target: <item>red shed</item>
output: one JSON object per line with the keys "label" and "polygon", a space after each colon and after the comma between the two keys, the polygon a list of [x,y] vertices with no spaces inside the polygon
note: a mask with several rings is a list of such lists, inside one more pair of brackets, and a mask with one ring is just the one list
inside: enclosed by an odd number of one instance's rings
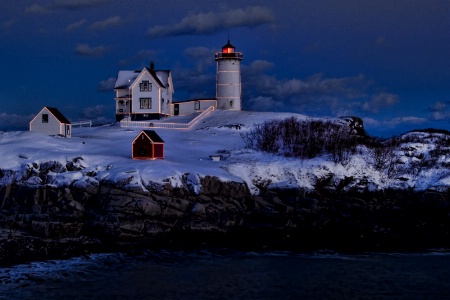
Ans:
{"label": "red shed", "polygon": [[164,142],[155,131],[151,130],[142,130],[138,135],[132,142],[132,159],[164,159]]}

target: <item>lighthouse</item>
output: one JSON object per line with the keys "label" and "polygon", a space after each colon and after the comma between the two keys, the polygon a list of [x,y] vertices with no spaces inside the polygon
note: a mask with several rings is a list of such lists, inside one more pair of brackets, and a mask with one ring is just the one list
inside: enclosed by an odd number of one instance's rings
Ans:
{"label": "lighthouse", "polygon": [[228,39],[228,43],[222,47],[222,51],[215,53],[215,59],[217,63],[216,84],[216,93],[217,105],[219,109],[228,110],[242,110],[241,99],[241,86],[240,63],[242,59],[242,52],[235,52],[235,48]]}

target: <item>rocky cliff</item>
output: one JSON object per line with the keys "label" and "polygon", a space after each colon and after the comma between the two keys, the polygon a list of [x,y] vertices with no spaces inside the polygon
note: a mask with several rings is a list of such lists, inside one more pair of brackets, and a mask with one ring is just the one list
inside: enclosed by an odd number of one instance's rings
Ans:
{"label": "rocky cliff", "polygon": [[121,181],[97,180],[94,175],[82,181],[75,181],[65,186],[57,186],[41,181],[53,182],[55,175],[43,172],[33,180],[33,171],[25,171],[25,177],[0,186],[0,223],[3,234],[0,238],[0,265],[29,260],[77,255],[92,251],[111,251],[134,245],[149,247],[155,246],[186,247],[204,245],[258,249],[281,249],[310,250],[323,248],[347,251],[423,250],[450,246],[450,201],[448,188],[434,188],[419,192],[408,190],[361,191],[343,190],[341,186],[351,184],[351,177],[336,185],[328,176],[316,181],[315,190],[266,188],[257,195],[251,193],[245,183],[222,181],[216,177],[207,176],[198,178],[198,185],[192,185],[189,174],[183,175],[183,185],[175,188],[168,182],[164,184],[150,183],[146,186],[130,185],[132,176]]}

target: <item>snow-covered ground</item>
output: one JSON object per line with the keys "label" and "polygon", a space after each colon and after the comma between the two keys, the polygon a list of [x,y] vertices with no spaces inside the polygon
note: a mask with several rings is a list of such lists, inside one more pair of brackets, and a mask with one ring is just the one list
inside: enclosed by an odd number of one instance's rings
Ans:
{"label": "snow-covered ground", "polygon": [[[307,120],[307,116],[291,113],[277,113],[238,111],[223,111],[217,110],[202,119],[190,130],[154,129],[165,142],[165,160],[131,160],[131,142],[142,129],[136,128],[122,128],[116,125],[109,126],[73,128],[72,139],[31,132],[0,132],[0,168],[4,174],[0,174],[0,184],[4,184],[11,180],[20,180],[20,175],[13,178],[5,175],[5,170],[19,171],[28,168],[33,168],[50,161],[57,161],[64,165],[71,162],[84,169],[55,174],[52,183],[63,185],[92,180],[92,176],[86,176],[87,172],[96,172],[95,180],[107,179],[113,181],[132,178],[131,184],[146,186],[152,183],[162,183],[170,182],[174,187],[183,184],[183,175],[189,173],[186,179],[199,188],[197,178],[205,176],[216,176],[225,181],[233,181],[246,182],[253,193],[258,193],[258,188],[271,187],[301,187],[312,189],[319,178],[323,178],[333,174],[333,182],[337,185],[341,180],[351,177],[358,179],[352,183],[367,182],[366,187],[373,189],[381,189],[393,187],[425,189],[435,185],[450,185],[449,169],[433,168],[418,170],[410,176],[398,174],[394,177],[386,171],[375,169],[368,150],[363,148],[344,164],[335,164],[330,157],[326,155],[309,160],[284,157],[265,153],[246,148],[240,133],[250,130],[253,124],[276,118],[294,117]],[[427,153],[434,145],[410,145],[419,152]],[[403,156],[402,167],[406,170],[413,156]],[[218,161],[211,160],[210,155],[221,155],[222,159]],[[173,122],[181,117],[170,117],[164,121]],[[28,179],[32,183],[40,183],[36,177]],[[448,160],[449,156],[443,155],[442,160]]]}

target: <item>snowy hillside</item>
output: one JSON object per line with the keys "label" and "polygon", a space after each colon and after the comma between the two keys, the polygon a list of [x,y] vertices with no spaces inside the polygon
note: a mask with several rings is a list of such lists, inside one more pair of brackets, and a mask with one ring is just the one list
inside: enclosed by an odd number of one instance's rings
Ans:
{"label": "snowy hillside", "polygon": [[[165,160],[131,160],[131,143],[141,130],[137,128],[121,128],[117,125],[87,128],[73,128],[72,138],[68,139],[31,132],[0,132],[0,185],[18,181],[25,181],[31,184],[72,185],[94,180],[125,181],[131,186],[144,188],[155,184],[164,184],[168,182],[174,187],[189,183],[199,192],[198,177],[208,176],[216,176],[225,181],[246,182],[253,194],[269,187],[298,187],[312,189],[325,178],[329,178],[329,186],[372,190],[390,188],[413,188],[421,190],[434,186],[450,185],[449,169],[450,157],[444,148],[435,159],[429,161],[430,152],[436,150],[435,139],[440,136],[423,133],[411,133],[410,135],[422,135],[421,143],[411,138],[395,148],[391,158],[395,157],[386,168],[376,167],[373,153],[363,146],[359,147],[357,153],[344,163],[335,164],[328,154],[311,159],[290,158],[269,154],[246,148],[240,134],[251,129],[253,124],[276,118],[285,118],[293,116],[307,120],[306,116],[290,113],[268,113],[241,111],[237,112],[217,110],[201,120],[190,130],[155,129],[165,143]],[[55,160],[61,167],[55,169],[55,162],[44,183],[39,175],[42,164],[51,164]],[[213,162],[210,155],[220,155],[223,159]],[[164,120],[174,122],[183,117],[172,117]]]}

